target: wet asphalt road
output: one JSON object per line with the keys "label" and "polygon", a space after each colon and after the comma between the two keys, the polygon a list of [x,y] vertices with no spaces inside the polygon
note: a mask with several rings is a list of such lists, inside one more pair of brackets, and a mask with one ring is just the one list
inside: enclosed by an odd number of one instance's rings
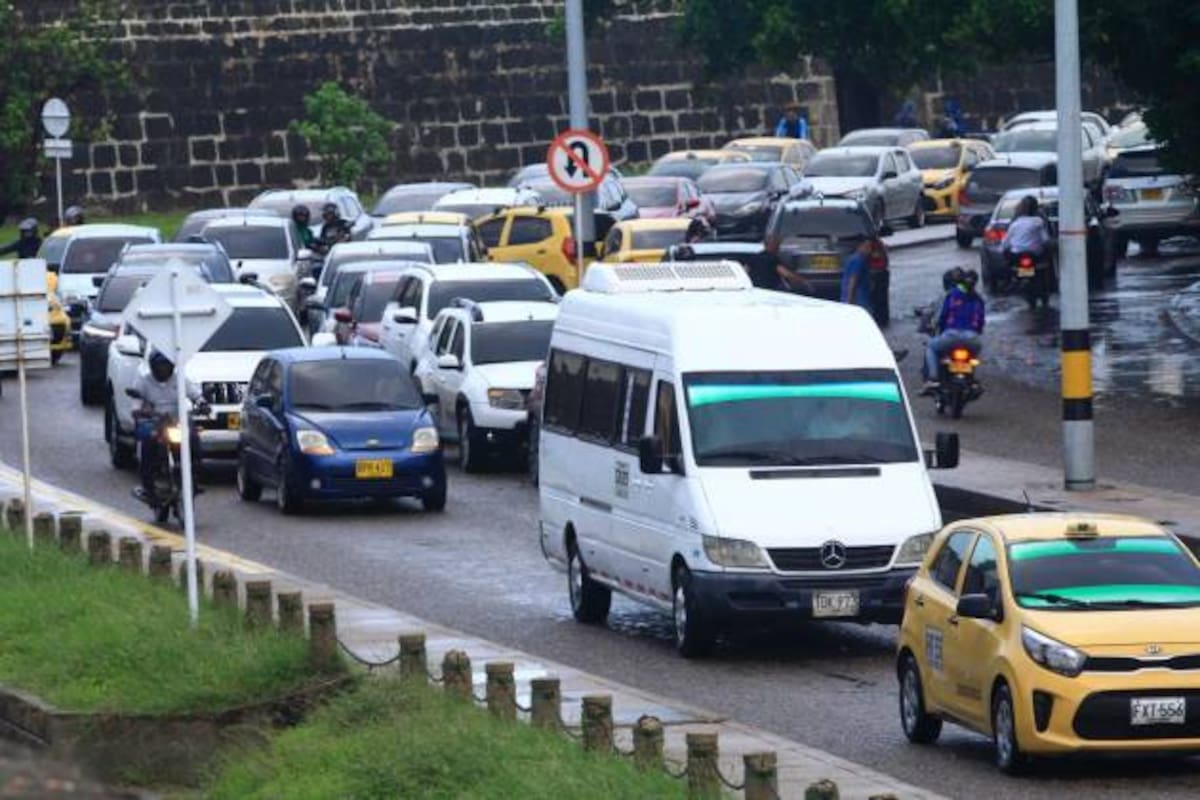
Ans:
{"label": "wet asphalt road", "polygon": [[[582,627],[570,618],[564,577],[550,569],[539,556],[536,534],[536,492],[514,472],[473,477],[451,471],[450,503],[444,515],[426,515],[411,507],[341,506],[325,508],[301,518],[281,518],[269,500],[248,506],[236,498],[228,473],[198,501],[198,535],[205,542],[448,625],[652,691],[706,707],[954,797],[1023,798],[1195,797],[1200,788],[1198,761],[1092,760],[1054,764],[1027,780],[1002,779],[991,766],[989,744],[980,737],[948,727],[937,748],[916,748],[905,743],[898,724],[892,661],[894,627],[826,624],[748,636],[726,644],[711,660],[687,663],[672,653],[667,617],[618,599],[608,628]],[[142,517],[145,510],[128,495],[133,476],[111,471],[103,445],[101,412],[79,408],[75,359],[69,356],[59,368],[32,379],[35,472],[42,478]],[[990,393],[957,424],[972,448],[1035,460],[1056,458],[1054,442],[1058,409],[1052,392],[1037,389],[1037,374],[1002,375],[1004,361],[988,379]],[[896,253],[894,309],[910,306],[905,294],[925,296],[930,284],[921,276],[962,258],[952,244]],[[15,387],[11,382],[0,402],[0,458],[14,465],[19,457]],[[1144,430],[1170,431],[1169,416],[1188,410],[1185,403],[1150,401],[1134,396],[1148,418]],[[998,313],[994,332],[1017,335],[1023,324],[1018,313],[1005,322]],[[1140,434],[1136,427],[1105,442],[1117,452]],[[897,339],[917,341],[906,319],[892,325]],[[923,429],[932,430],[936,421],[929,405],[917,404]],[[1125,412],[1122,397],[1104,401],[1105,416]],[[1044,407],[1049,423],[1026,424],[1026,416]],[[916,370],[915,351],[905,366]]]}

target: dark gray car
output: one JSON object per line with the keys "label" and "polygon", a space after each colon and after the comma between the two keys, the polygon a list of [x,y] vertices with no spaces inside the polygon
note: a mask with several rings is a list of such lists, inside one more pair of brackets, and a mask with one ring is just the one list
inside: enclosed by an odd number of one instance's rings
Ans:
{"label": "dark gray car", "polygon": [[1057,156],[1051,153],[1013,153],[983,162],[973,169],[968,180],[959,197],[959,210],[956,219],[956,243],[963,248],[969,248],[977,237],[981,236],[1000,198],[1010,190],[1057,185]]}
{"label": "dark gray car", "polygon": [[716,210],[716,230],[719,238],[743,241],[762,241],[768,222],[781,201],[801,179],[794,169],[786,165],[776,163],[754,162],[753,163],[721,165],[713,167],[703,174],[697,182],[700,190],[712,200]]}

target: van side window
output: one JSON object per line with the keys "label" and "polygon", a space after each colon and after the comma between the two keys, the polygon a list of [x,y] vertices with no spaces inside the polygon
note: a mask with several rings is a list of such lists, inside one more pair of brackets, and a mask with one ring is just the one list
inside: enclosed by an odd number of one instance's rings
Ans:
{"label": "van side window", "polygon": [[659,381],[657,389],[654,434],[662,441],[662,455],[669,457],[679,457],[682,453],[680,431],[674,384],[666,381]]}
{"label": "van side window", "polygon": [[931,567],[930,573],[934,580],[953,593],[956,589],[958,576],[970,545],[975,535],[972,531],[959,531],[951,535],[941,549]]}
{"label": "van side window", "polygon": [[547,376],[545,405],[543,414],[545,426],[569,433],[574,433],[579,426],[580,414],[585,382],[584,370],[586,361],[583,356],[557,350],[551,352]]}
{"label": "van side window", "polygon": [[621,396],[621,411],[619,418],[620,433],[618,443],[631,448],[637,448],[639,441],[645,434],[645,425],[649,399],[651,376],[650,371],[630,368],[625,368]]}
{"label": "van side window", "polygon": [[587,367],[584,393],[578,429],[581,436],[607,443],[614,441],[617,437],[617,430],[621,375],[621,367],[611,362],[596,360],[590,360]]}

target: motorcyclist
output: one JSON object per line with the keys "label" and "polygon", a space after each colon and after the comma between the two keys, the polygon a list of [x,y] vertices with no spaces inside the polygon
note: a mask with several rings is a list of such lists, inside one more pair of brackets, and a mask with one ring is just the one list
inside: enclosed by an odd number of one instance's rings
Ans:
{"label": "motorcyclist", "polygon": [[[138,416],[174,416],[177,408],[177,376],[173,363],[165,354],[156,350],[149,355],[149,373],[139,376],[133,387],[141,397],[141,406],[136,412]],[[159,464],[164,455],[163,445],[154,435],[140,441],[139,470],[144,500],[153,504],[156,500],[154,478]],[[184,389],[186,397],[193,403],[197,410],[203,413],[207,408],[200,388],[194,383],[185,379]],[[199,465],[199,438],[193,426],[188,425],[193,465]],[[200,493],[198,471],[193,469],[195,492]],[[180,420],[181,424],[186,424],[186,420]]]}
{"label": "motorcyclist", "polygon": [[943,354],[956,346],[965,346],[977,355],[981,348],[981,338],[985,322],[985,306],[982,298],[975,291],[969,273],[960,270],[959,279],[946,295],[942,303],[932,331],[932,335],[927,344],[923,370],[926,392],[938,387],[938,363]]}
{"label": "motorcyclist", "polygon": [[1033,195],[1027,195],[1019,201],[1014,218],[1006,230],[1002,248],[1005,255],[1010,257],[1024,253],[1032,254],[1038,261],[1042,259],[1051,240],[1046,220],[1040,215],[1038,201]]}
{"label": "motorcyclist", "polygon": [[78,205],[72,205],[63,213],[62,226],[76,226],[85,224],[85,218],[84,209]]}
{"label": "motorcyclist", "polygon": [[349,224],[341,217],[336,203],[329,202],[323,206],[322,215],[323,223],[319,237],[319,241],[322,248],[321,252],[326,252],[337,242],[349,240]]}
{"label": "motorcyclist", "polygon": [[18,226],[18,240],[0,248],[0,255],[15,253],[18,259],[35,258],[43,242],[38,230],[38,221],[32,216],[21,221]]}
{"label": "motorcyclist", "polygon": [[291,218],[296,228],[297,234],[301,242],[303,247],[311,250],[316,247],[316,239],[310,227],[311,214],[309,208],[304,205],[297,205],[292,208]]}

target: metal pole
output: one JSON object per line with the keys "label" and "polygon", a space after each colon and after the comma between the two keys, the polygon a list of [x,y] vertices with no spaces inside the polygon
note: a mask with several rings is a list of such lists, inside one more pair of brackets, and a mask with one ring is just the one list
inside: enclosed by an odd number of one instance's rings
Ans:
{"label": "metal pole", "polygon": [[27,388],[22,314],[23,294],[20,285],[22,271],[19,259],[11,262],[13,269],[13,288],[15,308],[14,320],[16,324],[16,351],[21,411],[20,410],[22,438],[24,525],[28,546],[32,550],[34,546],[34,541],[32,519],[33,515],[31,483],[32,483]]}
{"label": "metal pole", "polygon": [[[582,0],[566,0],[565,16],[569,112],[570,126],[575,129],[589,129],[588,110],[589,105],[587,84],[585,39]],[[577,213],[579,277],[582,281],[584,259],[595,255],[595,196],[593,191],[578,195]]]}
{"label": "metal pole", "polygon": [[187,591],[190,623],[194,628],[198,622],[198,607],[199,589],[197,580],[190,428],[186,391],[185,366],[182,362],[182,325],[181,298],[179,294],[180,268],[172,266],[172,304],[175,348],[174,359],[177,394],[177,410],[181,436],[181,454],[182,498],[186,548]]}
{"label": "metal pole", "polygon": [[1084,214],[1084,181],[1082,167],[1079,25],[1077,0],[1055,0],[1056,72],[1056,94],[1058,122],[1060,312],[1062,361],[1061,370],[1065,487],[1069,490],[1089,490],[1095,487],[1094,441],[1085,221]]}
{"label": "metal pole", "polygon": [[56,175],[58,224],[59,228],[63,226],[63,213],[64,215],[63,202],[62,173],[62,158],[58,156],[55,157],[56,169]]}

